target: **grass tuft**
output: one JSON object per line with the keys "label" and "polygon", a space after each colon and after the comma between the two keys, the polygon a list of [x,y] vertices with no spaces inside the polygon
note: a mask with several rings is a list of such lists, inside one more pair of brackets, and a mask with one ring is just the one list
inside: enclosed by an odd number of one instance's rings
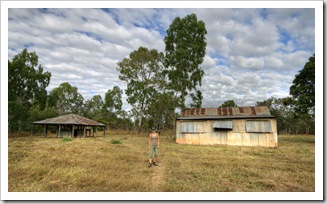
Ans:
{"label": "grass tuft", "polygon": [[74,140],[70,137],[65,136],[65,137],[62,138],[62,141],[67,142],[67,141],[71,141]]}
{"label": "grass tuft", "polygon": [[114,139],[110,141],[112,145],[113,144],[121,144],[123,143],[119,140],[116,140]]}

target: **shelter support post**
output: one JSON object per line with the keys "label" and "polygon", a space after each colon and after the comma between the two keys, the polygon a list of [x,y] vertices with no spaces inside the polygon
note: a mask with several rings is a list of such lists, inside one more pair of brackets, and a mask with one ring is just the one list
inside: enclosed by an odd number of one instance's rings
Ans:
{"label": "shelter support post", "polygon": [[74,125],[72,125],[72,133],[71,138],[75,137],[74,136]]}
{"label": "shelter support post", "polygon": [[61,124],[59,124],[58,133],[57,137],[59,138],[61,135]]}
{"label": "shelter support post", "polygon": [[45,137],[47,137],[47,136],[48,128],[47,130],[48,127],[46,123],[45,128]]}

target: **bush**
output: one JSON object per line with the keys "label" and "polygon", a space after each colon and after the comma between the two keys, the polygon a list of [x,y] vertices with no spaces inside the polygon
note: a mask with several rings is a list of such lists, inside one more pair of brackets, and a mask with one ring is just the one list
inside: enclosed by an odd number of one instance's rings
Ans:
{"label": "bush", "polygon": [[72,141],[72,138],[70,137],[64,136],[66,137],[63,137],[62,141]]}
{"label": "bush", "polygon": [[121,144],[123,143],[119,140],[111,140],[111,144]]}

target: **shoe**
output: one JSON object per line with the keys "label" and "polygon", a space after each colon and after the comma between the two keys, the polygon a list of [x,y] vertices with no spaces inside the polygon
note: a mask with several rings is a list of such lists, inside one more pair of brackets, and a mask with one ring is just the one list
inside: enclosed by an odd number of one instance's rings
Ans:
{"label": "shoe", "polygon": [[157,165],[154,161],[153,164],[154,166],[158,166],[158,163]]}
{"label": "shoe", "polygon": [[152,165],[153,164],[149,163],[148,167],[151,167]]}

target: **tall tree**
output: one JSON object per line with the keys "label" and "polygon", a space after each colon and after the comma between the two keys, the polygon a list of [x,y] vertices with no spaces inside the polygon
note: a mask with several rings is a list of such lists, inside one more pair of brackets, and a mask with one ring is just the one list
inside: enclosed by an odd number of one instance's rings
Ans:
{"label": "tall tree", "polygon": [[115,129],[118,128],[118,120],[119,116],[122,112],[122,91],[118,86],[114,86],[112,90],[110,89],[106,92],[105,96],[105,100],[103,108],[103,114],[107,121],[108,126]]}
{"label": "tall tree", "polygon": [[315,107],[315,54],[309,58],[309,61],[305,64],[303,69],[299,71],[299,72],[296,76],[295,74],[295,79],[293,80],[293,84],[290,88],[290,96],[291,94],[296,103],[296,111],[300,113],[308,113],[314,115]]}
{"label": "tall tree", "polygon": [[84,104],[84,99],[82,95],[78,92],[78,88],[70,85],[68,82],[64,82],[58,87],[53,89],[49,94],[49,107],[54,107],[56,110],[58,115],[62,115],[68,113],[82,114],[82,112]]}
{"label": "tall tree", "polygon": [[238,107],[238,105],[233,101],[235,100],[229,100],[225,101],[221,106],[218,107]]}
{"label": "tall tree", "polygon": [[161,93],[159,92],[153,97],[152,98],[147,111],[146,112],[146,113],[148,117],[149,126],[153,127],[157,127],[159,129],[164,129],[166,125],[166,127],[173,128],[174,123],[175,119],[175,98],[174,98],[172,93],[164,92]]}
{"label": "tall tree", "polygon": [[163,59],[163,53],[159,52],[154,49],[150,50],[141,46],[139,49],[132,52],[128,57],[117,63],[117,69],[120,73],[119,79],[127,82],[127,88],[125,92],[128,97],[127,102],[132,105],[134,114],[136,115],[138,122],[138,127],[140,131],[145,110],[147,109],[151,99],[164,85],[164,78],[162,74],[163,67],[162,63]]}
{"label": "tall tree", "polygon": [[32,106],[36,106],[42,110],[45,108],[46,104],[47,93],[46,88],[50,83],[51,73],[47,72],[44,72],[42,65],[38,65],[38,55],[34,52],[29,52],[26,48],[20,53],[13,57],[12,61],[8,61],[8,119],[9,131],[22,130],[23,123],[30,122],[26,120],[29,116],[29,111]]}
{"label": "tall tree", "polygon": [[178,106],[184,109],[186,97],[190,96],[192,101],[191,106],[197,106],[201,105],[202,96],[201,92],[197,90],[197,85],[201,86],[204,72],[200,66],[204,59],[206,47],[206,40],[205,36],[207,33],[204,21],[198,21],[195,14],[187,15],[187,16],[184,18],[176,17],[171,24],[167,31],[167,35],[164,39],[165,45],[165,59],[164,64],[167,69],[166,73],[168,77],[169,81],[168,89],[174,90],[179,101]]}
{"label": "tall tree", "polygon": [[106,92],[105,97],[105,102],[104,107],[107,111],[115,113],[118,113],[122,108],[122,91],[118,86],[114,86],[112,90],[110,89]]}
{"label": "tall tree", "polygon": [[84,116],[88,118],[94,119],[95,120],[99,120],[101,119],[102,111],[104,104],[104,102],[101,96],[99,95],[95,95],[90,99],[85,102],[85,111]]}

